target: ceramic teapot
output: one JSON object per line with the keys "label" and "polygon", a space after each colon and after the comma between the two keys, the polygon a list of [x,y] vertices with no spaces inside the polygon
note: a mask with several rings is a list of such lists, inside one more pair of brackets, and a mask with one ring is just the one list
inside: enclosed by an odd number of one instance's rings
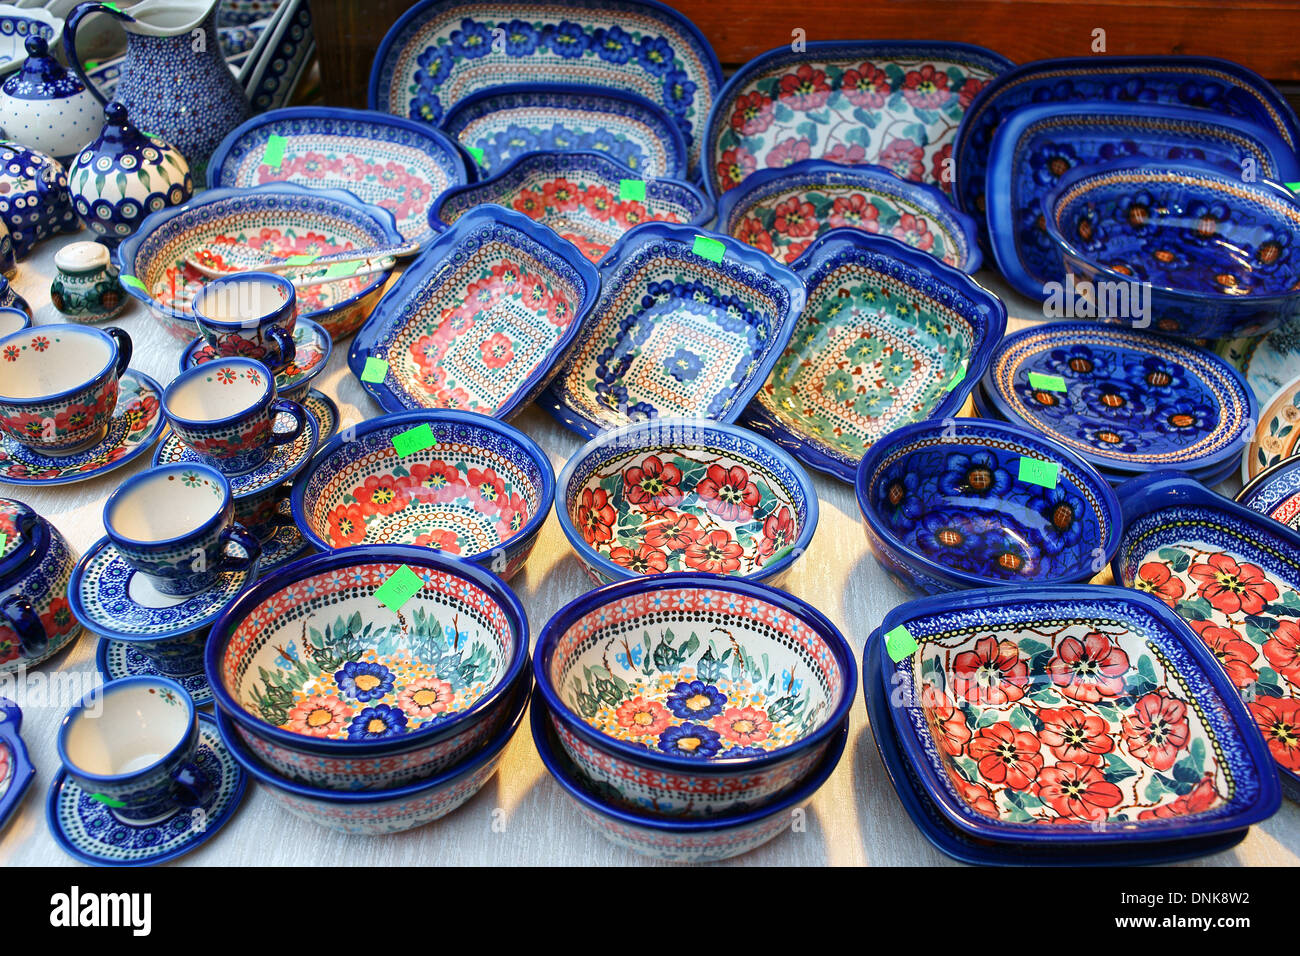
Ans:
{"label": "ceramic teapot", "polygon": [[43,153],[12,142],[4,141],[0,143],[0,216],[10,231],[15,259],[22,260],[30,253],[35,244],[51,236],[64,232],[77,232],[79,226],[70,196],[66,171],[58,161]]}
{"label": "ceramic teapot", "polygon": [[39,664],[56,653],[81,633],[81,626],[71,611],[67,595],[68,583],[78,556],[56,529],[25,504],[14,499],[0,498],[0,675]]}
{"label": "ceramic teapot", "polygon": [[26,39],[27,59],[20,70],[6,79],[0,89],[0,124],[7,138],[50,155],[65,165],[86,143],[95,138],[104,122],[104,109],[95,96],[73,72],[59,63],[51,54],[45,37],[33,35]]}

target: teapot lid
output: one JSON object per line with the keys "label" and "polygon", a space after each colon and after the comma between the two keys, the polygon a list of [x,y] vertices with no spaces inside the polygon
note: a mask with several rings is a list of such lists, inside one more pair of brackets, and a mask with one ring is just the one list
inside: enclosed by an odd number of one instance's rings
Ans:
{"label": "teapot lid", "polygon": [[17,573],[22,571],[33,556],[43,551],[43,543],[49,539],[45,523],[36,512],[23,502],[14,499],[0,498],[0,587]]}
{"label": "teapot lid", "polygon": [[50,52],[48,42],[44,37],[34,34],[27,37],[25,44],[27,56],[21,69],[3,82],[3,93],[19,99],[51,99],[64,98],[85,91],[85,86],[73,71],[63,66]]}

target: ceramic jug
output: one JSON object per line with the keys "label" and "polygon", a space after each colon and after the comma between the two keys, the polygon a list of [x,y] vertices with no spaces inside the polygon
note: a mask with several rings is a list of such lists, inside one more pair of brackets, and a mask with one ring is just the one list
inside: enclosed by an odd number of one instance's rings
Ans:
{"label": "ceramic jug", "polygon": [[135,126],[175,146],[188,161],[195,182],[203,182],[208,159],[226,134],[250,115],[249,99],[222,57],[216,22],[217,0],[144,0],[125,13],[108,3],[83,2],[73,10],[64,27],[63,44],[69,62],[102,103],[105,96],[93,85],[76,53],[75,34],[82,21],[95,13],[107,13],[121,22],[127,33],[128,45],[114,97],[126,107]]}

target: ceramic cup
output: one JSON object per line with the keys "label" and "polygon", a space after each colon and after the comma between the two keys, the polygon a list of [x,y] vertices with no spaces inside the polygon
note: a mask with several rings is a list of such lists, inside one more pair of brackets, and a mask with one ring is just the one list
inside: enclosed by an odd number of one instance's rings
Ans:
{"label": "ceramic cup", "polygon": [[21,330],[0,338],[0,428],[16,441],[45,456],[70,455],[92,446],[105,437],[117,402],[119,377],[126,371],[132,355],[131,337],[118,327],[100,329],[68,324]]}
{"label": "ceramic cup", "polygon": [[[205,460],[227,475],[240,475],[257,468],[269,459],[277,446],[292,442],[298,437],[306,423],[306,411],[299,403],[277,398],[274,377],[262,362],[246,358],[228,358],[209,362],[183,372],[175,378],[165,391],[162,402],[164,414],[181,439]],[[282,412],[294,418],[294,427],[290,431],[278,432],[273,429],[277,417]]]}
{"label": "ceramic cup", "polygon": [[[256,537],[233,520],[233,498],[228,480],[215,469],[200,464],[179,463],[157,467],[125,480],[104,504],[103,518],[105,530],[128,564],[149,579],[158,593],[182,597],[207,589],[224,571],[245,570],[261,557],[261,547]],[[231,555],[226,549],[232,541],[244,549],[246,555]]]}
{"label": "ceramic cup", "polygon": [[199,733],[196,710],[192,698],[177,682],[158,676],[135,676],[107,682],[83,698],[65,716],[58,732],[57,745],[60,758],[69,775],[87,794],[112,808],[114,814],[124,820],[136,822],[159,820],[180,809],[201,806],[212,786],[197,764]]}
{"label": "ceramic cup", "polygon": [[297,318],[296,292],[291,282],[283,276],[269,273],[248,272],[219,278],[209,283],[194,296],[192,307],[201,334],[207,343],[223,355],[247,357],[260,360],[277,371],[292,362],[295,354],[293,334]]}
{"label": "ceramic cup", "polygon": [[20,308],[4,306],[0,306],[0,338],[15,332],[30,328],[32,324],[31,318]]}

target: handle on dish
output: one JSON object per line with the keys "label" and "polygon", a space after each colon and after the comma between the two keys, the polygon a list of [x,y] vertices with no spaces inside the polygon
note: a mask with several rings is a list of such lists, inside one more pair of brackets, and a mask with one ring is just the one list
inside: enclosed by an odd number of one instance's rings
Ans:
{"label": "handle on dish", "polygon": [[11,594],[0,601],[0,613],[12,629],[17,633],[23,655],[29,658],[37,657],[47,649],[50,640],[45,628],[30,601],[21,595]]}
{"label": "handle on dish", "polygon": [[262,549],[260,540],[236,521],[222,532],[221,537],[223,549],[232,541],[240,546],[246,553],[246,557],[235,556],[223,551],[219,567],[221,571],[244,571],[253,567],[256,562],[260,560]]}
{"label": "handle on dish", "polygon": [[187,761],[176,768],[172,773],[173,791],[179,804],[185,808],[201,807],[211,793],[212,785],[207,776],[193,762]]}
{"label": "handle on dish", "polygon": [[23,564],[33,556],[36,551],[42,544],[42,537],[36,533],[40,525],[40,518],[35,512],[23,504],[14,519],[17,538],[22,544],[5,559],[6,563],[15,559],[17,564]]}
{"label": "handle on dish", "polygon": [[108,100],[90,79],[77,53],[75,40],[78,27],[85,18],[96,13],[107,13],[124,23],[135,23],[135,19],[112,6],[101,2],[84,2],[74,8],[64,25],[62,37],[62,42],[67,61],[88,90],[97,98],[101,105],[107,105]]}
{"label": "handle on dish", "polygon": [[282,368],[295,360],[296,346],[293,334],[281,326],[271,326],[264,334],[275,346],[277,357],[274,364],[276,368]]}
{"label": "handle on dish", "polygon": [[118,357],[115,370],[115,377],[120,378],[127,369],[133,354],[133,343],[128,333],[119,327],[107,327],[102,330],[114,340],[118,348]]}
{"label": "handle on dish", "polygon": [[296,440],[302,432],[306,424],[308,414],[305,408],[297,402],[285,399],[279,399],[271,405],[271,410],[277,416],[282,413],[290,415],[294,420],[294,427],[288,432],[273,431],[270,443],[273,447],[289,443]]}

